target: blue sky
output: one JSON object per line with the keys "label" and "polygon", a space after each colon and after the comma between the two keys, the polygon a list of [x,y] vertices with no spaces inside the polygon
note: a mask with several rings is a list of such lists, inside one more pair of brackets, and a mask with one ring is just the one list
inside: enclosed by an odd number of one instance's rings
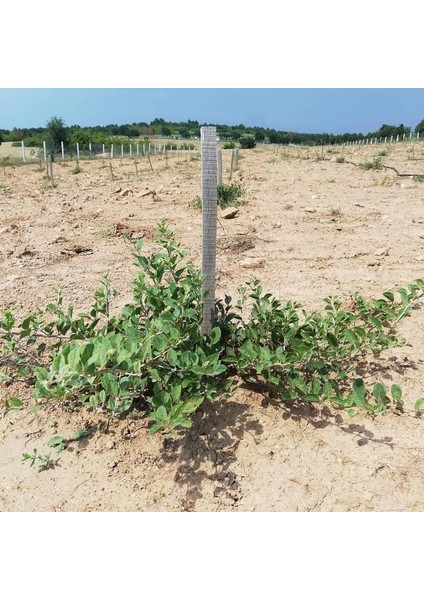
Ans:
{"label": "blue sky", "polygon": [[157,117],[172,121],[196,120],[202,123],[257,125],[287,131],[340,133],[349,132],[366,133],[377,130],[383,123],[415,127],[424,116],[424,89],[388,88],[272,88],[55,88],[0,88],[0,129],[10,129],[17,127],[43,127],[48,119],[54,115],[62,117],[67,125],[78,124],[82,126],[131,123],[144,121],[149,122]]}

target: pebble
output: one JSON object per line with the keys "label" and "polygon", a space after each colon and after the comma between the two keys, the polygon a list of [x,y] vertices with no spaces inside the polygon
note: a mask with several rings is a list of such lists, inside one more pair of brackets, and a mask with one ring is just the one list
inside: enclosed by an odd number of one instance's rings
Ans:
{"label": "pebble", "polygon": [[374,252],[374,256],[380,257],[384,256],[388,256],[389,254],[390,249],[387,247],[383,247],[378,249]]}
{"label": "pebble", "polygon": [[231,219],[236,217],[238,213],[239,212],[237,208],[233,207],[228,207],[221,212],[221,216],[225,219]]}
{"label": "pebble", "polygon": [[264,261],[265,260],[261,259],[245,258],[247,259],[243,259],[240,263],[241,268],[259,268],[264,266]]}

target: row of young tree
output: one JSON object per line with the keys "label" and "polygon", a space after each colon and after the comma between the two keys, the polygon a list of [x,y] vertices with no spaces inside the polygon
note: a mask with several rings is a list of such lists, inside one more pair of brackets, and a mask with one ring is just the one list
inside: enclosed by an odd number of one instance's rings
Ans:
{"label": "row of young tree", "polygon": [[[81,149],[87,149],[89,143],[99,144],[124,143],[132,139],[148,139],[152,137],[163,137],[187,140],[199,138],[202,124],[194,120],[189,120],[185,122],[168,122],[161,118],[157,118],[149,123],[144,122],[120,125],[112,124],[102,126],[84,127],[77,125],[67,126],[61,117],[54,116],[46,123],[46,127],[30,128],[21,129],[16,127],[11,130],[0,129],[0,142],[7,141],[18,143],[22,141],[29,147],[42,147],[44,141],[48,141],[50,149],[57,149],[62,141],[66,145],[79,143]],[[397,126],[384,124],[376,131],[367,134],[357,133],[332,134],[326,133],[305,133],[281,131],[260,127],[247,127],[241,124],[235,126],[229,125],[216,125],[218,135],[222,141],[233,141],[238,143],[243,147],[252,147],[257,143],[318,145],[322,144],[341,143],[373,137],[401,137],[405,134],[409,136],[410,132],[424,134],[424,119],[417,124],[414,130],[401,124]]]}

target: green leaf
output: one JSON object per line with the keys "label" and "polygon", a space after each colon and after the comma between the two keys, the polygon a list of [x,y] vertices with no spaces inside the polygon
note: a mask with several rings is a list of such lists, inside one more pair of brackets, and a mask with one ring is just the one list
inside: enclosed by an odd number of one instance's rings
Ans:
{"label": "green leaf", "polygon": [[179,383],[171,388],[171,395],[174,402],[178,402],[180,400],[182,387]]}
{"label": "green leaf", "polygon": [[384,404],[386,400],[386,389],[385,387],[382,383],[378,382],[373,386],[373,393],[379,405],[380,404]]}
{"label": "green leaf", "polygon": [[15,396],[8,398],[5,402],[5,403],[8,408],[18,409],[22,408],[23,404],[22,400],[19,398]]}
{"label": "green leaf", "polygon": [[211,331],[209,335],[210,338],[213,345],[217,344],[221,337],[221,329],[218,327],[214,327]]}
{"label": "green leaf", "polygon": [[353,331],[349,330],[346,330],[344,334],[345,339],[352,343],[352,344],[356,344],[357,343],[357,339],[355,334]]}
{"label": "green leaf", "polygon": [[394,383],[391,387],[391,394],[393,401],[397,403],[401,403],[402,401],[402,390],[399,385],[395,384]]}
{"label": "green leaf", "polygon": [[177,352],[173,349],[172,348],[168,350],[167,358],[170,365],[171,366],[176,366],[178,363],[178,356]]}
{"label": "green leaf", "polygon": [[424,404],[424,397],[421,397],[416,401],[414,405],[414,409],[417,411],[419,411]]}
{"label": "green leaf", "polygon": [[353,417],[357,414],[357,410],[353,408],[349,408],[347,412],[348,416],[352,418]]}
{"label": "green leaf", "polygon": [[54,447],[59,446],[65,444],[67,440],[62,436],[53,436],[47,443],[47,445],[50,447]]}
{"label": "green leaf", "polygon": [[369,320],[369,322],[375,326],[379,331],[382,330],[382,324],[380,320],[378,318],[370,316],[368,320]]}
{"label": "green leaf", "polygon": [[331,333],[327,333],[327,339],[330,344],[335,348],[336,348],[339,346],[339,342],[335,335],[334,335]]}
{"label": "green leaf", "polygon": [[364,382],[362,379],[355,379],[352,385],[353,393],[355,394],[356,398],[362,402],[364,401],[365,397],[366,390]]}
{"label": "green leaf", "polygon": [[156,419],[160,421],[165,421],[167,418],[167,411],[165,407],[163,406],[159,406],[157,410],[156,410],[154,414]]}
{"label": "green leaf", "polygon": [[89,436],[91,433],[92,432],[88,429],[83,428],[83,429],[78,430],[71,436],[70,440],[75,441],[82,439]]}

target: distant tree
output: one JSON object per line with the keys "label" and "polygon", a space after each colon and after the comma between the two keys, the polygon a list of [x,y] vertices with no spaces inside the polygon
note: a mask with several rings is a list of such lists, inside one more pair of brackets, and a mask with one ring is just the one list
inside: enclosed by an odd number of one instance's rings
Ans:
{"label": "distant tree", "polygon": [[256,143],[254,137],[245,135],[247,136],[243,136],[239,138],[240,147],[243,149],[250,149],[255,147]]}
{"label": "distant tree", "polygon": [[12,131],[12,134],[14,141],[22,141],[24,138],[24,131],[15,127],[14,127]]}
{"label": "distant tree", "polygon": [[263,142],[265,139],[265,135],[263,131],[256,131],[255,134],[255,140],[258,142]]}
{"label": "distant tree", "polygon": [[61,141],[65,146],[68,142],[68,133],[64,121],[61,117],[53,116],[47,122],[47,132],[49,140],[49,144],[52,150],[56,151],[61,148]]}
{"label": "distant tree", "polygon": [[424,133],[424,119],[422,119],[417,125],[415,128],[415,133],[420,133],[420,135]]}

